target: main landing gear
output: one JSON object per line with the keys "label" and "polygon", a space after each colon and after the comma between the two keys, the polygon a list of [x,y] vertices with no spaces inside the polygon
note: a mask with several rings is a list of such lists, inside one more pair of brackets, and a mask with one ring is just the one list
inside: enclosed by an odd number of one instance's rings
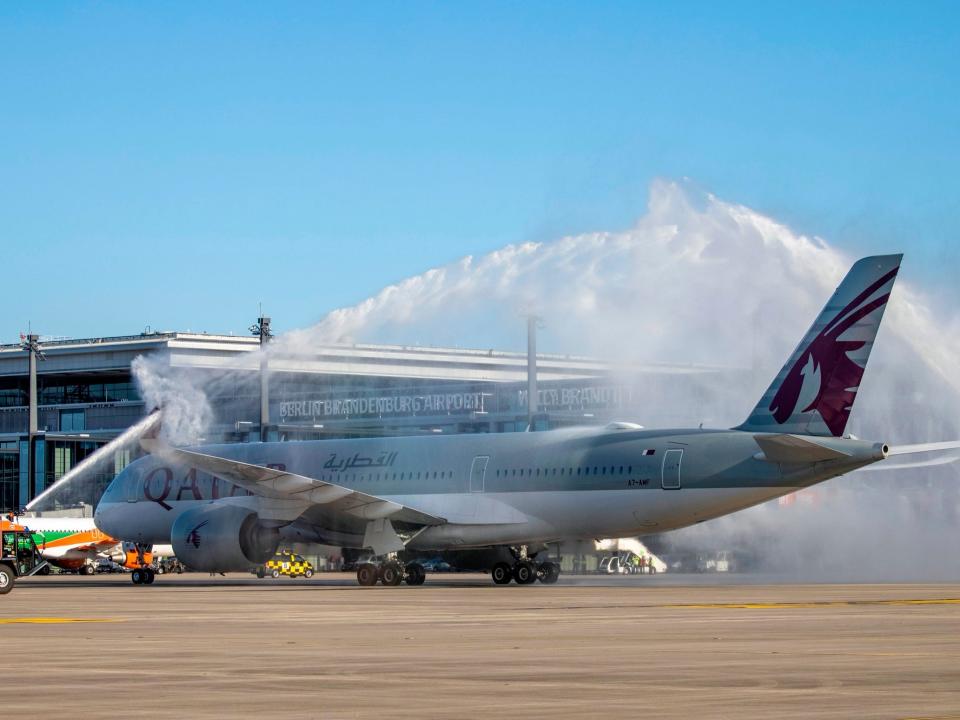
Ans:
{"label": "main landing gear", "polygon": [[560,574],[560,565],[551,561],[537,563],[527,556],[526,547],[522,545],[518,551],[511,549],[516,559],[512,565],[506,562],[499,562],[491,569],[491,576],[495,584],[502,585],[509,584],[512,579],[519,585],[528,585],[540,580],[541,583],[550,584],[556,583]]}
{"label": "main landing gear", "polygon": [[396,586],[405,581],[409,586],[423,585],[426,577],[425,569],[419,563],[413,562],[404,565],[395,559],[389,559],[379,565],[374,563],[364,563],[359,566],[357,572],[357,578],[360,586],[373,586],[379,582],[386,586]]}
{"label": "main landing gear", "polygon": [[511,565],[505,562],[499,562],[491,569],[491,575],[495,584],[502,585],[508,584],[513,580],[519,585],[526,585],[533,584],[538,580],[546,585],[556,583],[560,575],[560,568],[558,564],[550,561],[539,563],[529,560],[521,560]]}

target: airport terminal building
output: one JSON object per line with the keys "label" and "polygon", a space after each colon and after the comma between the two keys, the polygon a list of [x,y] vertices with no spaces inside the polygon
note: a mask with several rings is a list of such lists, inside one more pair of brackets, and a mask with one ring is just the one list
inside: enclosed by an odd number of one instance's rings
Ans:
{"label": "airport terminal building", "polygon": [[[138,356],[150,356],[173,372],[188,373],[209,397],[214,419],[199,442],[313,439],[356,435],[509,432],[621,420],[642,421],[649,388],[656,386],[658,395],[727,370],[692,366],[651,365],[625,368],[584,357],[535,354],[533,379],[528,372],[528,354],[493,350],[358,344],[330,345],[312,349],[309,354],[285,355],[271,353],[267,366],[261,368],[260,337],[173,332],[150,332],[138,335],[84,339],[45,339],[0,346],[0,511],[16,510],[54,483],[78,463],[137,422],[148,412],[131,372],[131,364]],[[94,484],[100,490],[138,453],[136,447],[115,453],[113,465],[100,472]],[[698,416],[696,408],[676,407],[678,421]],[[30,362],[33,354],[36,382],[34,400],[31,404]],[[531,386],[537,403],[529,403]]]}

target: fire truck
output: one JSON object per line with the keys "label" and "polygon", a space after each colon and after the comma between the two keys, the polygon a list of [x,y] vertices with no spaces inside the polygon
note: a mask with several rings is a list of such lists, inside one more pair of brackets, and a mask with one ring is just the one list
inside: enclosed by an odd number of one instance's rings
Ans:
{"label": "fire truck", "polygon": [[18,577],[29,576],[41,571],[48,563],[43,559],[33,539],[32,533],[26,528],[7,520],[3,520],[0,529],[0,582],[0,595],[8,593],[12,590]]}

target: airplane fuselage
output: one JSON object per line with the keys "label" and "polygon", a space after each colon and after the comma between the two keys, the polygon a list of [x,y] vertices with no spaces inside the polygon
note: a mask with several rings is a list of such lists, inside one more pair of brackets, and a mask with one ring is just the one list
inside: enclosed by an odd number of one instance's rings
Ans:
{"label": "airplane fuselage", "polygon": [[[825,438],[821,441],[842,449],[846,457],[816,462],[777,463],[763,457],[753,433],[733,430],[650,430],[616,427],[563,429],[544,432],[333,440],[205,446],[197,449],[207,454],[282,470],[359,491],[443,518],[446,522],[423,529],[409,543],[410,549],[442,549],[553,541],[557,539],[636,536],[678,528],[740,510],[883,459],[879,444],[841,438]],[[154,455],[133,462],[112,482],[96,510],[97,526],[112,536],[144,543],[169,543],[173,523],[182,512],[212,501],[235,504],[257,511],[266,500],[224,480]],[[348,547],[363,547],[365,520],[328,513],[316,504],[280,530],[286,539],[322,542]]]}

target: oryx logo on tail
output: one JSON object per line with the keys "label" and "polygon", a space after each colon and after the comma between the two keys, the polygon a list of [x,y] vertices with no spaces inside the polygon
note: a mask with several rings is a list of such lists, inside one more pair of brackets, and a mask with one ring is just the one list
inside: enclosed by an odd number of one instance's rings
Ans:
{"label": "oryx logo on tail", "polygon": [[[791,367],[769,407],[777,423],[784,424],[794,413],[805,381],[819,380],[819,388],[812,400],[801,412],[818,411],[833,435],[842,435],[865,369],[851,358],[850,354],[864,347],[866,340],[840,340],[841,336],[856,323],[887,303],[890,295],[889,291],[877,297],[872,296],[896,276],[898,267],[882,277],[841,310],[833,320],[817,335]],[[808,373],[817,375],[811,379]]]}
{"label": "oryx logo on tail", "polygon": [[867,257],[853,266],[815,322],[741,429],[757,431],[839,436],[843,434],[864,373],[868,358],[897,274],[902,255]]}

